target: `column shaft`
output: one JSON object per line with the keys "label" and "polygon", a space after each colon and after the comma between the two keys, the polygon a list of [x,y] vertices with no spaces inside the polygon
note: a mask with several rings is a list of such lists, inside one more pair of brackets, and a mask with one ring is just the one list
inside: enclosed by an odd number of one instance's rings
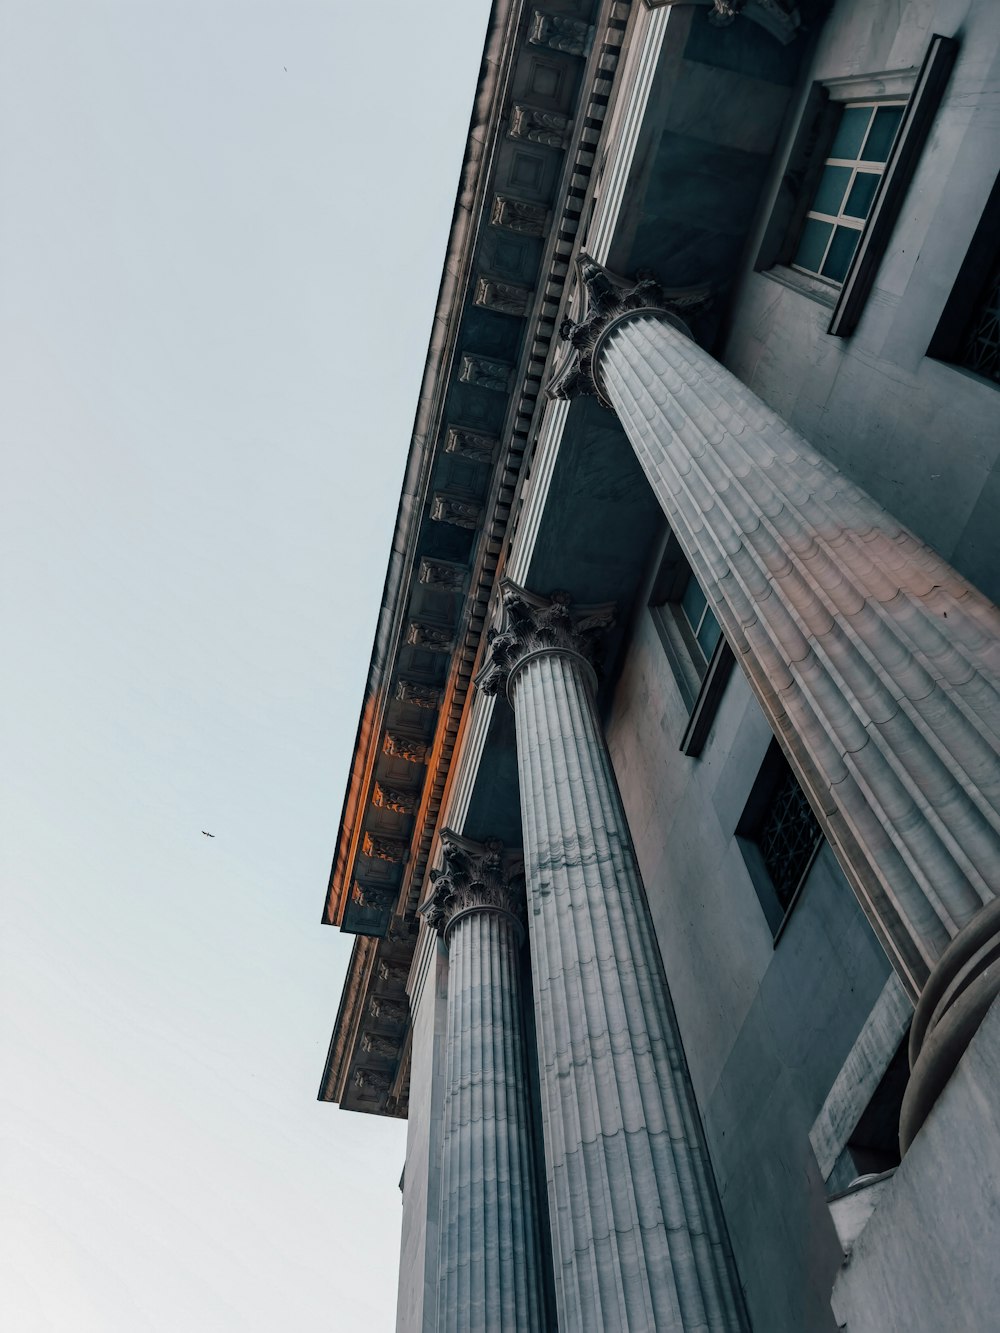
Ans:
{"label": "column shaft", "polygon": [[519,951],[521,928],[507,913],[474,909],[457,918],[449,931],[448,1024],[437,1328],[443,1333],[467,1333],[471,1330],[541,1331],[546,1327],[525,1054],[522,1027]]}
{"label": "column shaft", "polygon": [[575,653],[533,652],[512,672],[509,689],[516,720],[546,1164],[560,1327],[567,1330],[737,1330],[745,1328],[742,1301],[692,1089],[622,808],[591,696],[591,669]]}
{"label": "column shaft", "polygon": [[595,350],[594,375],[616,411],[688,559],[813,802],[873,925],[914,996],[951,939],[1000,891],[1000,611],[843,475],[669,319],[645,311],[611,323]]}

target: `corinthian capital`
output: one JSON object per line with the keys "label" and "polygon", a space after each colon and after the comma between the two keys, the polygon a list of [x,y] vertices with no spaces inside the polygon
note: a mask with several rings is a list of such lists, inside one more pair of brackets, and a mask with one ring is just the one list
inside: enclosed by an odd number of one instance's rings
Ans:
{"label": "corinthian capital", "polygon": [[643,311],[654,311],[671,320],[686,333],[691,334],[681,315],[705,307],[709,299],[708,288],[666,289],[650,275],[640,275],[634,282],[621,278],[583,254],[577,258],[577,280],[583,296],[583,317],[577,322],[567,317],[560,324],[560,335],[572,345],[569,355],[546,387],[547,396],[557,399],[570,399],[580,396],[596,396],[602,405],[610,409],[596,370],[595,355],[603,336],[612,324],[628,314]]}
{"label": "corinthian capital", "polygon": [[589,662],[597,639],[614,621],[615,608],[613,603],[575,607],[568,593],[561,591],[552,592],[547,599],[530,592],[507,579],[500,583],[501,601],[501,621],[499,629],[489,630],[486,662],[476,681],[478,688],[488,695],[505,692],[518,665],[529,655],[548,650],[557,651],[582,657]]}
{"label": "corinthian capital", "polygon": [[477,910],[490,910],[511,916],[523,934],[524,910],[524,884],[523,861],[520,855],[505,850],[502,842],[494,838],[479,844],[446,829],[440,833],[445,866],[429,873],[434,891],[420,909],[430,925],[446,938],[458,916]]}

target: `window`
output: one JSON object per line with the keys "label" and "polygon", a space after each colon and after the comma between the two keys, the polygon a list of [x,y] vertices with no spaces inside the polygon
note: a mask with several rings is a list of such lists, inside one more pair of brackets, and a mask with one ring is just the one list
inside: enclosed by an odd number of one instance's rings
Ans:
{"label": "window", "polygon": [[756,262],[758,270],[832,308],[828,333],[843,337],[854,332],[878,271],[945,90],[958,49],[957,40],[933,35],[921,67],[837,78],[815,84],[807,98]]}
{"label": "window", "polygon": [[867,102],[845,105],[841,110],[838,127],[806,219],[793,262],[794,267],[837,284],[843,284],[870,212],[903,115],[904,102],[885,104]]}
{"label": "window", "polygon": [[678,602],[690,643],[690,648],[699,676],[703,679],[709,663],[721,636],[721,626],[708,605],[706,597],[694,575],[689,571]]}
{"label": "window", "polygon": [[928,355],[960,366],[993,383],[1000,383],[1000,176],[995,183],[929,348]]}
{"label": "window", "polygon": [[696,758],[702,751],[734,663],[733,655],[726,642],[720,625],[702,588],[687,562],[676,539],[670,534],[650,596],[650,610],[690,717],[679,747],[683,753]]}
{"label": "window", "polygon": [[736,831],[745,860],[766,917],[777,940],[823,842],[823,833],[807,799],[776,741],[772,742]]}

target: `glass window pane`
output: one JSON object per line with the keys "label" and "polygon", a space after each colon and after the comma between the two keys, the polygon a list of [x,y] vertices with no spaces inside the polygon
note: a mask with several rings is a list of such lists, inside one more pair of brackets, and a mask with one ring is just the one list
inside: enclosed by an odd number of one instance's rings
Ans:
{"label": "glass window pane", "polygon": [[813,272],[818,272],[833,228],[833,224],[809,218],[806,223],[795,258],[794,263]]}
{"label": "glass window pane", "polygon": [[857,159],[872,115],[873,107],[848,107],[843,111],[838,131],[829,156],[835,158]]}
{"label": "glass window pane", "polygon": [[712,611],[707,609],[703,621],[701,629],[697,636],[697,640],[705,656],[706,661],[710,659],[721,635],[721,628]]}
{"label": "glass window pane", "polygon": [[846,167],[826,166],[822,176],[810,211],[838,215],[851,177],[851,169]]}
{"label": "glass window pane", "polygon": [[843,210],[845,215],[861,219],[867,218],[881,176],[875,173],[859,171],[856,175]]}
{"label": "glass window pane", "polygon": [[697,633],[702,615],[706,607],[706,598],[693,574],[688,580],[681,598],[681,606],[693,630]]}
{"label": "glass window pane", "polygon": [[836,282],[843,282],[855,250],[861,235],[860,231],[845,227],[838,227],[835,234],[822,269],[822,275]]}
{"label": "glass window pane", "polygon": [[903,107],[895,106],[893,107],[882,107],[877,110],[872,128],[865,145],[862,157],[864,161],[886,162],[903,113]]}

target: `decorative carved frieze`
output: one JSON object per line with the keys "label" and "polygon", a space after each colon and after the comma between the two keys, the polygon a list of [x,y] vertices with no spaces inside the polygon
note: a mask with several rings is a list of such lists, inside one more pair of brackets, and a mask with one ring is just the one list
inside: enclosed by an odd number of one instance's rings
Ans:
{"label": "decorative carved frieze", "polygon": [[515,104],[512,109],[509,134],[514,138],[557,148],[567,147],[572,122],[570,117],[559,112],[547,110],[523,104]]}
{"label": "decorative carved frieze", "polygon": [[443,691],[438,687],[411,681],[399,680],[396,687],[396,699],[401,702],[409,703],[421,709],[434,709],[439,707],[443,696]]}
{"label": "decorative carved frieze", "polygon": [[430,513],[431,519],[467,529],[475,530],[481,525],[482,507],[479,503],[443,492],[438,492],[432,498]]}
{"label": "decorative carved frieze", "polygon": [[478,844],[445,828],[440,834],[445,866],[430,872],[433,891],[420,910],[430,926],[446,938],[451,925],[458,916],[476,910],[489,910],[505,913],[514,918],[523,931],[524,917],[524,882],[523,861],[519,854],[505,853],[503,843],[495,838]]}
{"label": "decorative carved frieze", "polygon": [[381,860],[393,863],[399,863],[405,860],[408,850],[408,844],[405,840],[383,836],[366,831],[363,836],[362,847],[363,854],[373,859]]}
{"label": "decorative carved frieze", "polygon": [[511,367],[508,363],[484,356],[462,354],[459,376],[460,382],[488,390],[505,394],[509,391],[511,380]]}
{"label": "decorative carved frieze", "polygon": [[451,651],[454,645],[453,631],[417,621],[412,621],[408,626],[406,634],[406,643],[411,646],[435,652],[447,653]]}
{"label": "decorative carved frieze", "polygon": [[399,1048],[398,1042],[387,1036],[371,1033],[363,1033],[361,1040],[361,1047],[365,1052],[392,1059],[398,1058]]}
{"label": "decorative carved frieze", "polygon": [[501,195],[497,195],[494,200],[490,219],[491,224],[523,235],[542,237],[545,233],[550,211],[546,206]]}
{"label": "decorative carved frieze", "polygon": [[537,10],[533,12],[528,38],[530,44],[582,57],[589,53],[594,31],[593,27],[585,22],[571,17],[549,14]]}
{"label": "decorative carved frieze", "polygon": [[583,317],[578,323],[566,317],[560,327],[560,335],[570,343],[573,350],[545,388],[551,398],[570,399],[580,396],[596,396],[603,406],[611,408],[594,373],[594,352],[608,326],[629,312],[654,309],[667,316],[685,333],[690,334],[682,315],[706,307],[710,295],[706,288],[666,289],[653,277],[643,274],[634,283],[623,280],[582,253],[577,260],[577,276],[583,292],[585,305]]}
{"label": "decorative carved frieze", "polygon": [[494,436],[487,435],[464,427],[450,426],[446,434],[445,452],[470,461],[493,464],[499,445],[499,440]]}
{"label": "decorative carved frieze", "polygon": [[354,1080],[357,1087],[364,1092],[379,1093],[387,1093],[392,1083],[392,1076],[387,1072],[363,1068],[359,1068],[355,1072]]}
{"label": "decorative carved frieze", "polygon": [[470,574],[465,566],[452,562],[425,558],[421,559],[418,572],[418,579],[420,583],[430,587],[446,591],[464,591]]}
{"label": "decorative carved frieze", "polygon": [[419,802],[419,792],[405,791],[384,786],[377,781],[373,787],[372,802],[373,806],[404,815],[412,815],[415,811]]}
{"label": "decorative carved frieze", "polygon": [[381,980],[388,983],[404,983],[409,972],[409,963],[381,960],[378,965],[377,970]]}
{"label": "decorative carved frieze", "polygon": [[531,295],[530,289],[492,277],[482,276],[477,280],[473,302],[478,306],[506,314],[522,317],[527,313]]}
{"label": "decorative carved frieze", "polygon": [[406,1022],[408,1015],[408,1005],[401,1001],[388,999],[383,996],[373,995],[370,1001],[369,1008],[372,1017],[391,1025],[400,1025]]}
{"label": "decorative carved frieze", "polygon": [[382,912],[391,907],[396,895],[396,890],[385,886],[371,885],[355,881],[352,890],[352,898],[359,908]]}
{"label": "decorative carved frieze", "polygon": [[609,603],[595,606],[574,607],[567,592],[557,591],[544,598],[529,592],[505,578],[501,580],[501,628],[490,630],[487,637],[488,650],[484,667],[477,678],[476,685],[488,696],[506,691],[509,679],[519,663],[530,654],[552,650],[590,659],[600,637],[614,622],[615,605]]}
{"label": "decorative carved frieze", "polygon": [[401,759],[408,763],[423,764],[427,762],[430,750],[430,745],[423,741],[386,732],[384,739],[383,751],[387,756]]}

